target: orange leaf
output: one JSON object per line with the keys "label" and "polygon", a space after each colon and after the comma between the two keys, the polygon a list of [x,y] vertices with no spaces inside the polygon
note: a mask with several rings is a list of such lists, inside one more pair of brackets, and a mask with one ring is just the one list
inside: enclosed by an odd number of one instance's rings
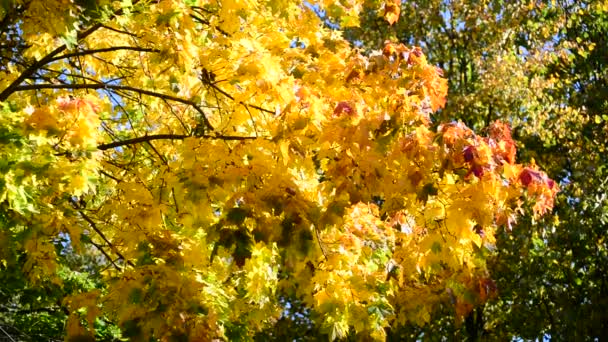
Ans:
{"label": "orange leaf", "polygon": [[388,22],[391,25],[398,21],[400,13],[400,0],[390,0],[386,2],[385,3],[384,8],[385,10],[384,17]]}

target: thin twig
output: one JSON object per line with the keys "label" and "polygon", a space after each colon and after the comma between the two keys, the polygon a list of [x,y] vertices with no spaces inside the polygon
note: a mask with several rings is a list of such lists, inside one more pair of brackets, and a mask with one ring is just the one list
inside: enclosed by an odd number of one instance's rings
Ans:
{"label": "thin twig", "polygon": [[146,141],[146,143],[150,146],[154,153],[158,156],[165,166],[169,166],[168,162],[167,161],[164,156],[160,154],[156,148],[154,146],[151,141]]}
{"label": "thin twig", "polygon": [[176,199],[175,192],[174,188],[172,186],[171,193],[172,191],[172,196],[174,201],[176,212],[177,213],[179,214],[179,207]]}
{"label": "thin twig", "polygon": [[212,25],[211,24],[208,20],[205,19],[200,17],[193,14],[190,14],[190,16],[194,21],[199,22],[199,23],[213,28],[214,29],[215,29],[227,37],[231,37],[231,34],[222,29],[218,26]]}
{"label": "thin twig", "polygon": [[0,325],[0,330],[13,342],[17,342],[3,329]]}
{"label": "thin twig", "polygon": [[257,138],[258,134],[257,125],[250,110],[249,109],[248,105],[244,105],[249,115],[252,122],[252,124]]}
{"label": "thin twig", "polygon": [[140,37],[133,33],[118,29],[105,25],[101,25],[102,28],[115,32],[121,34],[123,34],[131,36],[135,38],[140,38]]}
{"label": "thin twig", "polygon": [[328,260],[328,258],[324,247],[321,241],[320,234],[316,226],[313,226],[317,239],[318,244],[325,259],[326,260]]}
{"label": "thin twig", "polygon": [[129,260],[124,257],[118,250],[107,238],[103,233],[97,226],[93,220],[81,210],[78,208],[78,204],[76,204],[78,212],[81,216],[90,226],[102,239],[112,250],[118,257],[124,261],[130,266],[134,267],[134,264]]}
{"label": "thin twig", "polygon": [[120,272],[122,271],[122,268],[118,265],[115,262],[107,253],[102,247],[102,246],[98,244],[91,240],[90,242],[95,248],[101,252],[104,256],[111,264],[114,268]]}
{"label": "thin twig", "polygon": [[[220,88],[215,84],[214,83],[206,82],[206,84],[217,91],[230,99],[234,101],[234,97],[226,92]],[[244,106],[248,106],[270,114],[275,114],[275,111],[270,110],[262,107],[250,104],[245,103],[241,101],[238,103]]]}
{"label": "thin twig", "polygon": [[120,183],[123,181],[119,179],[110,174],[103,170],[100,170],[100,173],[105,176],[109,178],[110,178],[118,183]]}

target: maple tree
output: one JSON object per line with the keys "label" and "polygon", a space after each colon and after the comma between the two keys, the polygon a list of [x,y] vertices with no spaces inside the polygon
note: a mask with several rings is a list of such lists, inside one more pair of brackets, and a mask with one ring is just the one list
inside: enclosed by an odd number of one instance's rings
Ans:
{"label": "maple tree", "polygon": [[384,13],[376,9],[377,1],[365,2],[359,27],[348,29],[344,36],[366,50],[389,38],[427,47],[429,61],[442,67],[449,82],[449,100],[445,108],[433,116],[439,121],[456,118],[481,131],[497,119],[510,121],[518,148],[518,160],[534,160],[561,185],[554,212],[538,221],[525,214],[512,231],[506,230],[497,234],[497,251],[489,263],[490,276],[497,281],[498,296],[470,312],[464,325],[453,324],[454,309],[448,305],[437,311],[432,323],[422,328],[410,324],[395,336],[438,338],[451,335],[501,340],[518,339],[540,339],[575,340],[601,338],[606,330],[605,308],[608,288],[605,281],[606,235],[606,157],[606,65],[607,7],[602,1],[537,1],[519,2],[452,0],[448,1],[408,1],[401,4],[400,21],[392,25],[377,19]]}
{"label": "maple tree", "polygon": [[[536,218],[550,210],[559,187],[533,163],[527,166],[515,163],[516,148],[508,124],[492,122],[485,138],[459,122],[447,122],[433,129],[431,115],[445,105],[447,85],[441,70],[428,62],[421,49],[388,40],[371,53],[362,53],[328,25],[326,19],[346,27],[358,25],[361,1],[311,3],[295,1],[75,1],[5,1],[0,13],[3,44],[0,56],[1,143],[0,214],[1,233],[0,268],[21,287],[55,289],[49,302],[67,317],[65,332],[68,340],[92,337],[110,323],[124,338],[174,340],[247,339],[275,324],[296,301],[312,312],[311,318],[330,339],[358,336],[385,339],[386,328],[413,322],[423,326],[440,303],[452,302],[460,319],[495,293],[486,265],[499,227],[512,227],[523,207],[530,206]],[[398,0],[381,4],[385,20],[394,25],[400,16]],[[91,282],[75,276],[80,273],[91,273]]]}

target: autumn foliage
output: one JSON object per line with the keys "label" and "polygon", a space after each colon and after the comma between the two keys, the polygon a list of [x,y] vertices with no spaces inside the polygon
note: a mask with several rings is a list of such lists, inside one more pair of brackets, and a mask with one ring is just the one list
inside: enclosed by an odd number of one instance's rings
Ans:
{"label": "autumn foliage", "polygon": [[[32,284],[60,283],[61,253],[97,253],[104,258],[103,288],[64,297],[61,305],[68,310],[67,336],[93,335],[96,320],[101,317],[116,323],[128,338],[185,338],[196,341],[218,338],[248,338],[274,324],[285,312],[280,298],[297,298],[315,313],[312,318],[331,339],[357,334],[383,340],[386,328],[406,322],[425,324],[438,303],[452,302],[460,317],[496,292],[484,261],[494,248],[496,230],[514,223],[522,206],[530,204],[538,216],[551,209],[558,186],[536,167],[517,164],[515,146],[508,125],[496,121],[482,137],[459,122],[445,123],[432,130],[432,114],[446,104],[447,83],[439,69],[428,63],[421,49],[389,41],[370,54],[361,53],[321,21],[313,6],[326,6],[333,19],[352,24],[360,7],[357,1],[325,1],[319,5],[296,1],[216,1],[100,2],[94,8],[57,1],[29,3],[17,25],[23,30],[23,64],[8,62],[0,71],[3,175],[0,179],[3,243],[0,266],[25,272]],[[393,24],[399,17],[398,2],[386,1],[384,18]],[[39,14],[43,6],[56,9],[47,18]],[[67,236],[67,244],[60,248],[52,241]]]}

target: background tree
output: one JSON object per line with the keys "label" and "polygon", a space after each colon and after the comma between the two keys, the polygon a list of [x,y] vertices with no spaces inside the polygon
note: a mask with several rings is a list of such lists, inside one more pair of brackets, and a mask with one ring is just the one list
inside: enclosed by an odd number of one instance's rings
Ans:
{"label": "background tree", "polygon": [[561,189],[554,214],[541,221],[523,219],[512,230],[498,234],[498,251],[491,265],[491,275],[497,282],[499,296],[496,300],[472,313],[463,325],[446,324],[459,321],[444,317],[455,311],[449,305],[437,317],[437,323],[422,328],[411,326],[399,332],[416,336],[464,334],[474,338],[483,334],[501,338],[512,336],[534,339],[548,336],[564,340],[600,338],[606,329],[605,301],[606,295],[605,261],[606,257],[606,131],[607,95],[606,52],[607,6],[599,1],[537,1],[513,3],[500,1],[409,1],[401,4],[401,20],[391,26],[380,19],[384,12],[376,10],[377,2],[366,2],[360,27],[349,30],[346,35],[350,40],[367,48],[386,39],[395,39],[424,47],[430,61],[442,67],[449,81],[449,99],[445,108],[433,116],[437,125],[446,120],[459,119],[481,131],[497,117],[512,123],[520,159],[534,160],[559,181]]}

